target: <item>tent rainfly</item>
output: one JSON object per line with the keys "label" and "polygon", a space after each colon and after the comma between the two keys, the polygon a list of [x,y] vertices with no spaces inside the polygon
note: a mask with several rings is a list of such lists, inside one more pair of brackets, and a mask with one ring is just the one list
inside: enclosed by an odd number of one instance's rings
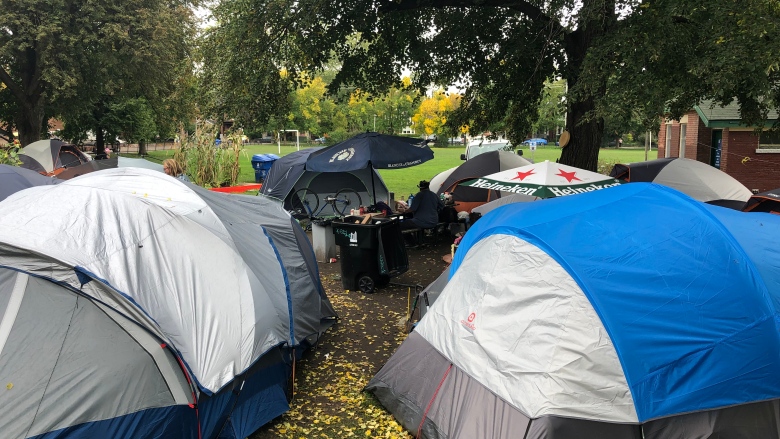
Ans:
{"label": "tent rainfly", "polygon": [[0,379],[5,388],[0,394],[0,430],[6,438],[244,438],[289,408],[286,394],[293,356],[312,345],[336,318],[321,285],[312,250],[304,233],[274,199],[214,193],[148,169],[125,168],[98,171],[52,186],[39,186],[17,192],[0,203]]}

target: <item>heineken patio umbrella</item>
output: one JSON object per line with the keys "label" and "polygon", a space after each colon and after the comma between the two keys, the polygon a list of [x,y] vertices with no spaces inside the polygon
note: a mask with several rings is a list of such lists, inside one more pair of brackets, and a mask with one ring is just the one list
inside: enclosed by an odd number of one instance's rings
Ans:
{"label": "heineken patio umbrella", "polygon": [[460,186],[476,187],[519,194],[523,194],[540,198],[550,198],[594,191],[623,184],[621,180],[593,172],[562,164],[547,161],[539,163],[514,168],[463,182]]}

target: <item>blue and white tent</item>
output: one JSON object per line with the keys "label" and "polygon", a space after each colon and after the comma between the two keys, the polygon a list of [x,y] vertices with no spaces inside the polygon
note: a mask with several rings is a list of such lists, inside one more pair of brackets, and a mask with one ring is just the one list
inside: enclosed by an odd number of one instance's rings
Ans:
{"label": "blue and white tent", "polygon": [[468,231],[455,256],[446,288],[412,333],[368,386],[407,429],[428,438],[645,438],[780,438],[780,217],[767,214],[748,214],[706,205],[664,186],[638,183],[571,197],[503,206],[487,214]]}
{"label": "blue and white tent", "polygon": [[0,383],[0,436],[4,438],[133,438],[242,439],[289,408],[287,394],[293,355],[312,345],[336,318],[322,287],[311,247],[303,231],[275,199],[214,193],[152,170],[125,168],[93,172],[53,186],[40,186],[18,191],[0,203]]}

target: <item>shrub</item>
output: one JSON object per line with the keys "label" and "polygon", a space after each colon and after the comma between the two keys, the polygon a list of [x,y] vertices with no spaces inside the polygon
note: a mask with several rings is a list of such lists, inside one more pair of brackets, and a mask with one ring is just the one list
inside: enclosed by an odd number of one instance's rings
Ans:
{"label": "shrub", "polygon": [[205,124],[199,123],[196,127],[195,132],[182,139],[181,148],[174,154],[174,158],[183,164],[186,173],[194,183],[204,187],[216,187],[233,186],[238,182],[240,172],[239,159],[241,154],[247,154],[243,148],[241,133],[230,132],[219,145],[215,145],[215,137]]}
{"label": "shrub", "polygon": [[336,143],[346,140],[352,136],[344,129],[337,129],[329,132],[329,144]]}
{"label": "shrub", "polygon": [[12,144],[10,144],[0,148],[0,164],[5,164],[14,166],[18,166],[22,163],[18,156],[19,146]]}
{"label": "shrub", "polygon": [[604,175],[609,175],[611,171],[615,164],[621,163],[621,161],[612,159],[613,160],[609,160],[599,159],[597,166],[597,172]]}

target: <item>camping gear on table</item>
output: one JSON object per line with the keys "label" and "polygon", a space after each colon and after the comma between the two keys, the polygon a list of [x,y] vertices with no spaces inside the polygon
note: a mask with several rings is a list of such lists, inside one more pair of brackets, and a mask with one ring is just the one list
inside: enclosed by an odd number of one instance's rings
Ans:
{"label": "camping gear on table", "polygon": [[36,186],[47,185],[59,184],[62,180],[52,177],[48,177],[29,169],[4,164],[0,164],[0,202],[12,194],[21,190]]}
{"label": "camping gear on table", "polygon": [[780,437],[780,354],[780,333],[776,327],[780,312],[780,216],[744,213],[701,203],[662,185],[635,183],[576,196],[502,206],[480,220],[468,231],[454,256],[447,285],[413,331],[367,387],[407,430],[421,438],[468,437],[478,439],[530,438],[539,439],[648,439],[720,437]]}
{"label": "camping gear on table", "polygon": [[734,178],[722,171],[706,163],[684,158],[662,158],[654,160],[625,164],[615,164],[609,175],[627,182],[652,182],[673,188],[699,201],[734,209],[741,210],[752,194],[750,190]]}
{"label": "camping gear on table", "polygon": [[392,277],[405,273],[408,269],[408,258],[398,218],[377,218],[369,214],[364,216],[348,216],[343,219],[333,219],[332,224],[333,232],[335,236],[335,244],[340,248],[342,286],[346,290],[359,290],[365,293],[372,293],[376,287],[381,287],[387,285]]}
{"label": "camping gear on table", "polygon": [[311,154],[324,148],[309,148],[287,154],[274,162],[269,171],[261,189],[260,194],[283,200],[283,206],[288,211],[293,210],[293,197],[296,191],[303,189],[308,189],[318,194],[321,203],[325,203],[325,197],[330,196],[345,188],[355,190],[360,196],[362,200],[369,200],[371,196],[371,185],[373,184],[378,199],[383,200],[389,199],[389,192],[383,180],[376,170],[372,168],[364,168],[352,171],[336,172],[321,172],[309,171],[305,169],[306,161]]}
{"label": "camping gear on table", "polygon": [[[318,172],[337,172],[356,171],[364,169],[400,169],[418,165],[432,159],[434,155],[424,139],[387,135],[374,132],[367,132],[356,135],[349,139],[319,150],[309,156],[305,165],[306,170]],[[379,194],[376,190],[375,181],[371,172],[371,193],[370,202],[366,205],[372,205],[381,200],[387,201],[387,198],[378,198]]]}
{"label": "camping gear on table", "polygon": [[275,199],[212,192],[155,171],[133,168],[102,170],[54,185],[20,190],[0,203],[0,379],[6,388],[0,395],[0,429],[4,437],[115,438],[244,438],[289,408],[287,393],[293,361],[325,332],[336,316],[320,282],[317,267],[307,236]]}
{"label": "camping gear on table", "polygon": [[620,185],[625,183],[617,179],[593,172],[562,164],[546,161],[499,172],[463,182],[460,186],[497,190],[514,194],[521,194],[541,198],[550,198],[590,192]]}
{"label": "camping gear on table", "polygon": [[508,194],[493,190],[463,186],[461,182],[481,177],[503,171],[532,164],[530,161],[509,151],[491,151],[477,156],[465,162],[459,166],[443,172],[434,177],[431,181],[431,190],[440,195],[446,193],[450,194],[455,207],[458,212],[464,211],[469,213],[474,208]]}

